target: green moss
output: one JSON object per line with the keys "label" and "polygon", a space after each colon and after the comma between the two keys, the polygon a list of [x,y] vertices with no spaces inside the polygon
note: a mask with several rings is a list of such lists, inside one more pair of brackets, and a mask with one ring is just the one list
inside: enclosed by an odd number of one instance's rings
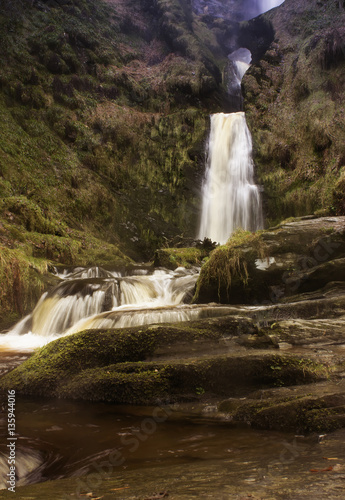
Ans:
{"label": "green moss", "polygon": [[270,399],[259,403],[253,402],[236,405],[227,404],[226,400],[220,407],[221,411],[231,412],[232,418],[236,421],[241,421],[250,422],[253,427],[258,428],[308,433],[314,433],[331,432],[343,426],[345,421],[343,399],[341,395],[336,394],[322,397],[302,396],[283,398],[279,397]]}
{"label": "green moss", "polygon": [[[240,388],[275,384],[279,382],[289,385],[324,379],[326,367],[317,366],[310,360],[297,357],[266,354],[260,355],[209,355],[210,347],[233,330],[238,331],[238,325],[230,323],[225,329],[223,321],[218,322],[197,322],[189,324],[140,327],[136,328],[104,331],[92,330],[61,338],[38,350],[32,357],[0,380],[0,388],[5,389],[9,387],[24,395],[107,401],[118,403],[153,404],[158,398],[173,401],[192,399],[205,393],[225,396]],[[181,352],[181,344],[184,351],[207,353],[203,358],[185,357]],[[280,367],[278,373],[272,367]]]}
{"label": "green moss", "polygon": [[157,267],[164,267],[170,269],[175,269],[181,266],[186,268],[190,268],[192,266],[200,266],[203,260],[208,254],[207,250],[203,250],[202,248],[188,247],[190,248],[165,248],[156,250],[154,258],[154,265]]}
{"label": "green moss", "polygon": [[167,397],[167,384],[157,371],[142,371],[139,373],[121,373],[116,371],[110,366],[106,371],[99,369],[85,370],[78,376],[74,377],[70,383],[67,383],[59,393],[59,397],[68,398],[86,399],[90,401],[99,401],[120,402],[126,404],[145,404],[152,403]]}
{"label": "green moss", "polygon": [[0,280],[1,284],[0,297],[0,323],[3,328],[9,326],[33,308],[45,287],[45,276],[48,266],[48,262],[43,259],[28,258],[22,251],[8,248],[0,246]]}

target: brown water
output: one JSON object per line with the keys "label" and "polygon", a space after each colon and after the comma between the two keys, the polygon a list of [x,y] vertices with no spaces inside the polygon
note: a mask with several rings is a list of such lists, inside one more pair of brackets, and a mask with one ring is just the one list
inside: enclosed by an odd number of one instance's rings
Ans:
{"label": "brown water", "polygon": [[[17,482],[16,497],[30,500],[78,498],[81,492],[93,493],[94,498],[113,499],[155,499],[154,493],[167,491],[172,499],[214,498],[218,499],[253,500],[345,499],[345,430],[323,437],[305,436],[235,427],[210,404],[203,406],[193,403],[176,406],[139,407],[51,400],[27,399],[16,395],[16,427],[17,433],[16,454]],[[0,444],[0,498],[11,498],[12,493],[6,491],[7,458],[6,437],[7,429],[5,404],[0,419],[0,435],[4,437]],[[0,353],[0,374],[20,364],[31,353],[4,351]]]}
{"label": "brown water", "polygon": [[[343,431],[325,437],[313,436],[306,437],[289,434],[234,427],[223,415],[218,415],[214,406],[199,407],[195,404],[180,406],[135,407],[50,400],[27,399],[16,396],[17,463],[17,498],[43,499],[78,498],[81,492],[91,492],[95,498],[139,499],[154,498],[153,494],[167,492],[172,499],[206,498],[247,500],[264,499],[343,499],[345,495],[345,452]],[[6,491],[6,475],[8,471],[6,441],[2,440],[0,447],[0,477],[1,485],[0,498],[11,498],[12,493]],[[2,352],[0,364],[4,369],[19,364],[29,354]],[[7,426],[4,408],[0,421],[0,434],[6,438]],[[333,470],[325,470],[331,465]]]}
{"label": "brown water", "polygon": [[[245,428],[235,428],[225,420],[209,419],[206,412],[200,413],[191,406],[184,412],[165,407],[129,407],[101,404],[72,403],[58,400],[48,401],[30,400],[17,397],[17,454],[23,475],[17,486],[49,480],[74,477],[68,486],[77,492],[107,487],[106,480],[121,478],[119,487],[125,488],[128,479],[131,484],[132,493],[150,481],[170,490],[176,490],[177,484],[181,496],[175,498],[231,498],[224,496],[214,496],[216,491],[225,495],[227,491],[254,491],[276,489],[278,480],[287,486],[287,481],[295,481],[302,473],[302,483],[309,480],[313,484],[315,475],[309,469],[322,469],[332,464],[345,464],[345,450],[335,441],[331,447],[332,457],[338,460],[331,462],[325,459],[325,442],[317,437],[297,437],[291,434],[261,431]],[[4,418],[1,422],[1,432],[6,435]],[[2,464],[2,472],[6,473],[6,464]],[[1,451],[6,452],[6,445],[2,444]]]}
{"label": "brown water", "polygon": [[[282,434],[259,432],[248,429],[234,429],[229,422],[209,420],[206,416],[177,412],[171,413],[171,409],[159,409],[144,407],[128,407],[100,404],[74,403],[56,400],[45,402],[17,398],[17,427],[18,437],[17,452],[39,464],[21,483],[27,483],[90,473],[100,471],[112,472],[155,467],[159,468],[199,462],[218,461],[229,469],[229,473],[239,475],[244,479],[257,479],[270,460],[278,461],[287,441],[293,442],[295,437]],[[3,432],[6,434],[5,421],[2,421]],[[2,451],[6,451],[3,444]]]}

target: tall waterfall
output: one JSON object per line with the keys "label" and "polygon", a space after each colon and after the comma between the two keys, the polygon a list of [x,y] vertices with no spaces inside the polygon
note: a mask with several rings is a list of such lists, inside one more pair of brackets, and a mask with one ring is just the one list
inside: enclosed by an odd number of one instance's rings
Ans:
{"label": "tall waterfall", "polygon": [[258,187],[254,184],[253,173],[252,146],[251,135],[247,126],[244,112],[238,112],[229,114],[220,113],[211,115],[211,127],[208,148],[208,160],[205,181],[203,187],[203,199],[201,219],[199,234],[200,239],[208,238],[219,243],[225,243],[233,231],[239,228],[254,231],[261,228],[263,224],[260,196]]}

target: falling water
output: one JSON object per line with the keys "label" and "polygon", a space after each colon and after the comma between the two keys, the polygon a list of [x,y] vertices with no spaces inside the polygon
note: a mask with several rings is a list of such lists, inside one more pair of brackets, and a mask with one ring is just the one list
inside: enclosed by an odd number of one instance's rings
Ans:
{"label": "falling water", "polygon": [[207,14],[214,17],[218,17],[235,21],[239,21],[248,20],[282,4],[285,0],[207,0],[192,0],[193,10],[198,14]]}
{"label": "falling water", "polygon": [[219,243],[225,243],[234,230],[238,228],[254,231],[262,227],[262,214],[259,189],[254,183],[253,175],[252,144],[251,136],[243,112],[227,114],[221,113],[211,115],[211,128],[208,147],[208,161],[205,180],[203,188],[203,199],[201,221],[199,235],[200,239],[208,238]]}
{"label": "falling water", "polygon": [[228,92],[232,106],[232,111],[234,112],[243,110],[243,98],[241,90],[241,82],[244,75],[249,68],[252,57],[251,53],[248,49],[244,48],[239,48],[228,56],[229,61],[228,72]]}
{"label": "falling water", "polygon": [[140,269],[129,275],[109,271],[96,267],[87,269],[79,268],[70,273],[66,272],[58,275],[61,279],[60,283],[47,293],[43,294],[32,313],[19,322],[11,331],[4,335],[0,335],[0,347],[7,349],[31,350],[59,337],[88,329],[119,328],[136,326],[145,324],[188,321],[195,320],[205,317],[229,314],[229,308],[189,305],[199,272],[198,268],[187,269],[179,268],[174,271],[159,269],[152,271]]}

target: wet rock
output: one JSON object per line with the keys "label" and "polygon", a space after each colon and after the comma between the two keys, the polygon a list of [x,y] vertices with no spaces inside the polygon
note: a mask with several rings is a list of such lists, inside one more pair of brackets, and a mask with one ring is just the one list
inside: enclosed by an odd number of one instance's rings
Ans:
{"label": "wet rock", "polygon": [[109,401],[118,403],[153,404],[158,400],[171,401],[186,400],[207,393],[209,397],[242,393],[253,387],[281,383],[289,385],[323,379],[328,369],[307,358],[299,356],[272,353],[264,342],[253,351],[249,351],[233,342],[246,325],[252,331],[256,328],[247,320],[232,316],[177,325],[168,325],[105,331],[90,330],[59,339],[46,346],[19,367],[1,379],[0,385],[4,390],[8,387],[15,388],[18,394],[62,397],[95,401]]}

